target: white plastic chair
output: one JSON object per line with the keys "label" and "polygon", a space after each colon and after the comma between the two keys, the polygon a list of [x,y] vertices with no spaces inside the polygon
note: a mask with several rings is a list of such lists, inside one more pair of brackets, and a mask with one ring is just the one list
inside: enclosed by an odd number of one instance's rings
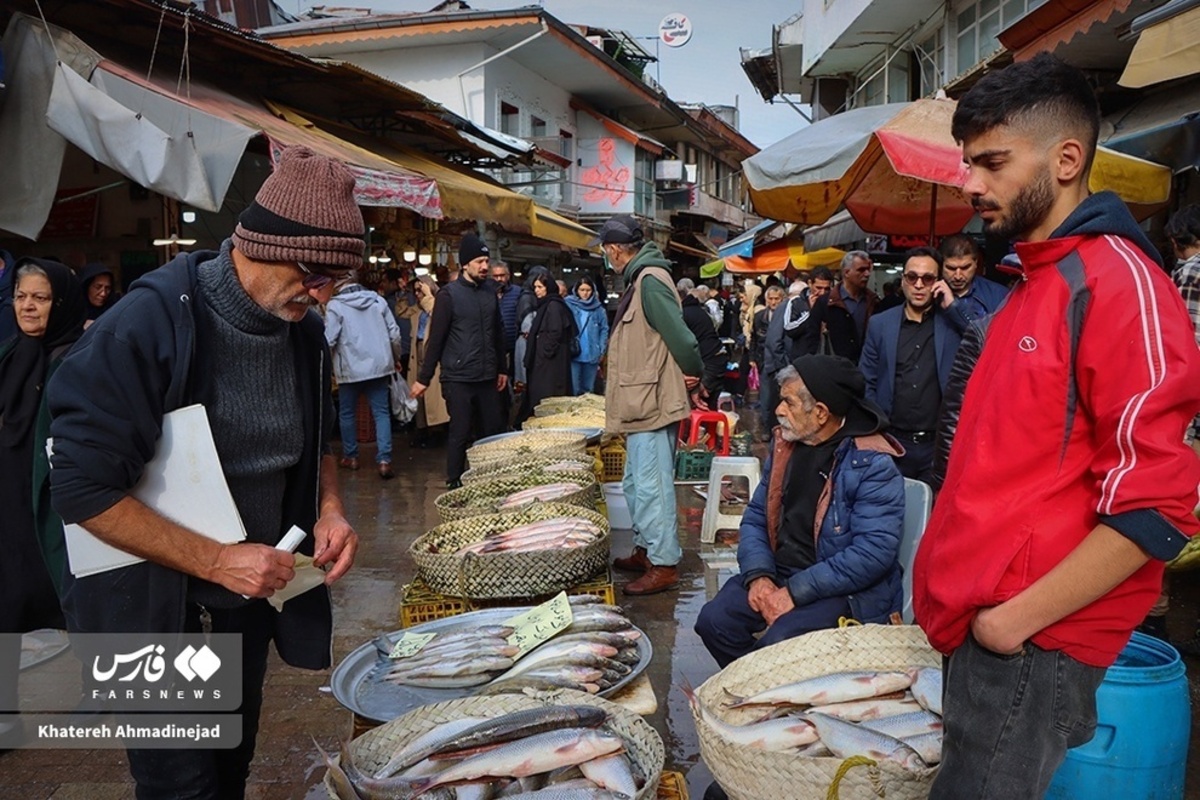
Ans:
{"label": "white plastic chair", "polygon": [[902,568],[903,594],[902,618],[904,622],[910,624],[914,622],[913,605],[912,569],[917,550],[930,516],[933,499],[932,488],[927,484],[918,480],[905,478],[905,510],[898,559]]}
{"label": "white plastic chair", "polygon": [[715,543],[716,531],[723,529],[736,529],[740,527],[741,514],[727,514],[720,512],[722,480],[727,477],[742,476],[747,479],[749,488],[749,497],[752,497],[761,479],[761,465],[756,457],[718,456],[713,458],[710,474],[704,514],[702,521],[700,542],[705,543]]}

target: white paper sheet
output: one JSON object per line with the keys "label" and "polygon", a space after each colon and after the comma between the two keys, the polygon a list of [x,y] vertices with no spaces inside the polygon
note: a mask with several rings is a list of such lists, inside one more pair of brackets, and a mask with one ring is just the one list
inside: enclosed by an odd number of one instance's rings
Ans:
{"label": "white paper sheet", "polygon": [[[155,457],[145,465],[142,478],[129,494],[160,514],[185,527],[222,543],[234,543],[245,539],[244,526],[225,480],[203,405],[193,405],[165,414]],[[142,559],[103,542],[77,524],[66,524],[64,528],[70,568],[73,575],[83,577],[138,563]]]}

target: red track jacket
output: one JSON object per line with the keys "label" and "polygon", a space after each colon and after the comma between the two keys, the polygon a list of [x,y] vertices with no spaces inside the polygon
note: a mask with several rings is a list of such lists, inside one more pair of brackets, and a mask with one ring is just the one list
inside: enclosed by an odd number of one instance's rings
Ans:
{"label": "red track jacket", "polygon": [[964,642],[976,611],[1008,601],[1064,559],[1101,522],[1138,543],[1154,559],[1107,595],[1034,635],[1032,642],[1094,666],[1110,666],[1158,596],[1164,565],[1200,527],[1195,517],[1200,461],[1182,441],[1187,424],[1200,408],[1200,355],[1185,306],[1143,234],[1115,195],[1103,193],[1087,199],[1048,241],[1016,245],[1025,276],[991,322],[983,352],[968,384],[943,487],[920,546],[914,569],[914,606],[917,619],[935,648],[948,655]]}

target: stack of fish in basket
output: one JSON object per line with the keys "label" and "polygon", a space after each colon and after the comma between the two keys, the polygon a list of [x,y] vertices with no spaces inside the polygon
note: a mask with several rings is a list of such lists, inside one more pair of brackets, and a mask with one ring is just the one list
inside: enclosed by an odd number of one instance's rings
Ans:
{"label": "stack of fish in basket", "polygon": [[927,797],[941,752],[941,660],[918,627],[870,625],[818,631],[753,652],[733,663],[688,694],[699,735],[702,757],[729,797],[739,800],[785,797],[793,800],[882,797],[905,800]]}
{"label": "stack of fish in basket", "polygon": [[[595,511],[597,490],[594,473],[589,467],[577,468],[574,462],[585,458],[583,435],[546,431],[525,434],[478,445],[467,451],[471,469],[462,487],[442,495],[434,502],[444,522],[415,541],[409,548],[421,577],[429,587],[440,594],[475,600],[537,597],[565,590],[606,570],[610,548],[609,520]],[[531,458],[539,459],[535,468],[529,466]]]}
{"label": "stack of fish in basket", "polygon": [[344,747],[337,762],[327,757],[326,789],[335,800],[354,800],[361,797],[450,799],[499,797],[610,800],[647,800],[654,797],[666,754],[660,737],[640,716],[600,698],[569,690],[555,692],[474,697],[426,705],[362,735]]}

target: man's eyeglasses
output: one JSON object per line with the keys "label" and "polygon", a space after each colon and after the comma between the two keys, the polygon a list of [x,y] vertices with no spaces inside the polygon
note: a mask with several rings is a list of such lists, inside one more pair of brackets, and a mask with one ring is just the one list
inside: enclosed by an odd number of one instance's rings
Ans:
{"label": "man's eyeglasses", "polygon": [[937,275],[923,275],[912,272],[906,272],[903,276],[906,283],[911,286],[932,286],[937,280]]}
{"label": "man's eyeglasses", "polygon": [[305,275],[302,281],[302,285],[305,289],[314,290],[321,290],[334,283],[341,283],[348,279],[353,275],[353,271],[347,271],[331,275],[314,271],[308,268],[304,263],[296,262],[298,266]]}

